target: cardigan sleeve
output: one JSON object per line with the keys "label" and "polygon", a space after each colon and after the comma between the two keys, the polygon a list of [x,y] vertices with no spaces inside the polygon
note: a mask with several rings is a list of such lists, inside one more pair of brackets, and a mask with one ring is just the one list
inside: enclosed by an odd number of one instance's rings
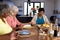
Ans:
{"label": "cardigan sleeve", "polygon": [[46,15],[43,15],[45,23],[50,24],[50,23]]}
{"label": "cardigan sleeve", "polygon": [[36,24],[37,15],[35,15],[32,20],[31,22],[32,24]]}

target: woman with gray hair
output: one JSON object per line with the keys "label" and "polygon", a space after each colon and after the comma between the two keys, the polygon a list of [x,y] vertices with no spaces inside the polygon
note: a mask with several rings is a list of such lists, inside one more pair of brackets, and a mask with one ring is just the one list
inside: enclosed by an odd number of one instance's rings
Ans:
{"label": "woman with gray hair", "polygon": [[13,28],[17,27],[15,26],[17,25],[21,27],[23,26],[23,24],[17,20],[16,15],[18,12],[18,8],[14,5],[9,8],[10,12],[10,17],[9,15],[6,19],[9,25]]}
{"label": "woman with gray hair", "polygon": [[[10,40],[10,34],[11,36],[12,29],[8,23],[7,23],[6,19],[7,15],[6,14],[8,11],[8,5],[6,4],[4,4],[4,7],[0,8],[0,40]],[[1,6],[2,6],[2,5],[1,4]]]}
{"label": "woman with gray hair", "polygon": [[24,24],[18,21],[16,17],[16,15],[18,12],[18,8],[14,5],[10,7],[9,8],[9,12],[10,10],[9,15],[6,19],[8,23],[13,29],[13,33],[11,35],[11,40],[17,39],[15,38],[18,36],[15,36],[15,31],[17,24],[18,26],[18,28],[21,29],[23,29],[21,28],[25,25]]}

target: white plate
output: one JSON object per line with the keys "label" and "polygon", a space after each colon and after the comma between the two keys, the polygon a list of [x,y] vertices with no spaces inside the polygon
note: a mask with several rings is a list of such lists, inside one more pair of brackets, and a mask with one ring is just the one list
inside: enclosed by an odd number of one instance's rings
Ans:
{"label": "white plate", "polygon": [[21,30],[23,31],[18,31],[18,34],[25,35],[31,34],[30,33],[30,31],[28,30]]}

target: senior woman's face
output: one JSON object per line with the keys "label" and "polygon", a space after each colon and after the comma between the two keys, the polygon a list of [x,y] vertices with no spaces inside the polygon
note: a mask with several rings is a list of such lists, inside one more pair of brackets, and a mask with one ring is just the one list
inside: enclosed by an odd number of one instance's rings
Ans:
{"label": "senior woman's face", "polygon": [[14,5],[10,7],[10,8],[12,15],[12,16],[16,16],[17,12],[18,14],[19,8],[18,10],[17,6]]}
{"label": "senior woman's face", "polygon": [[40,16],[41,16],[45,13],[42,11],[41,11],[37,14]]}
{"label": "senior woman's face", "polygon": [[15,11],[14,13],[13,11],[13,16],[16,16],[18,12],[19,11]]}

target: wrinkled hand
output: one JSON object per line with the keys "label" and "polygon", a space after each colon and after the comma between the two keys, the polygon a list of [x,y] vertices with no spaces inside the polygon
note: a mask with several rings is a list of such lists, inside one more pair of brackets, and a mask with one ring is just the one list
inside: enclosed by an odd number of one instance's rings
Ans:
{"label": "wrinkled hand", "polygon": [[24,24],[22,22],[19,26],[19,29],[23,29]]}

